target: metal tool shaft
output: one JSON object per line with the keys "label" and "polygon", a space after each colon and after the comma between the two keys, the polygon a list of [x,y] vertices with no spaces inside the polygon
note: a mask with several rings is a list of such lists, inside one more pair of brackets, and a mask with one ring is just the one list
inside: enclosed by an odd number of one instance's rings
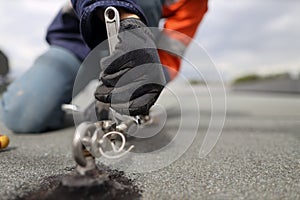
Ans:
{"label": "metal tool shaft", "polygon": [[107,35],[109,46],[109,50],[111,55],[112,54],[118,42],[118,40],[117,36],[119,31],[120,23],[120,18],[119,13],[117,9],[113,7],[107,7],[104,13],[104,17],[106,26]]}

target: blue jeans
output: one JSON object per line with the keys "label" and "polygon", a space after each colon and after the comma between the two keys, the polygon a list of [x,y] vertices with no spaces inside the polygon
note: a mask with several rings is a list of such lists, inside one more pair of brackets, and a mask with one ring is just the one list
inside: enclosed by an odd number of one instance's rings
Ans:
{"label": "blue jeans", "polygon": [[52,46],[48,51],[36,59],[35,63],[33,65],[23,76],[12,83],[2,97],[0,109],[1,119],[9,129],[15,132],[40,132],[52,129],[61,128],[64,114],[61,108],[61,104],[70,102],[72,97],[72,88],[76,75],[81,63],[72,53],[60,47],[56,47]]}
{"label": "blue jeans", "polygon": [[[61,109],[61,105],[70,102],[72,98],[72,94],[73,86],[76,76],[82,62],[76,57],[74,52],[71,52],[65,48],[56,46],[51,46],[50,49],[38,58],[30,69],[20,78],[14,81],[3,95],[0,102],[0,115],[1,119],[8,128],[17,133],[36,133],[61,128],[63,124],[64,113]],[[138,0],[138,2],[144,10],[149,22],[149,26],[157,26],[161,15],[162,1],[160,0],[147,1],[143,0]],[[97,73],[94,77],[98,77]]]}

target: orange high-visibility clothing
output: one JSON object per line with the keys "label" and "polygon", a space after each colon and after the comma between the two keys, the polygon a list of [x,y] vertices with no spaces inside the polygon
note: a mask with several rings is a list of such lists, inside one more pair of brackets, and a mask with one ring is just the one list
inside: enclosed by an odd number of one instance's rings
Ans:
{"label": "orange high-visibility clothing", "polygon": [[[168,70],[172,79],[175,78],[180,68],[181,61],[181,57],[194,36],[196,32],[198,27],[208,9],[208,0],[166,0],[166,3],[163,8],[163,18],[165,18],[164,29],[170,29],[170,31],[167,30],[163,31],[162,35],[158,41],[159,55],[162,63]],[[168,46],[168,53],[166,50],[162,50],[164,46]],[[169,52],[170,48],[172,52]]]}

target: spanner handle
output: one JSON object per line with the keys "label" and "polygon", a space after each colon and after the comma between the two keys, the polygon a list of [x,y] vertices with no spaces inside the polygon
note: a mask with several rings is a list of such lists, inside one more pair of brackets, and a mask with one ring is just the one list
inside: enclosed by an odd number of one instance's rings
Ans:
{"label": "spanner handle", "polygon": [[111,6],[105,9],[104,16],[106,26],[107,34],[108,41],[110,54],[114,51],[117,43],[118,43],[118,39],[117,36],[119,31],[120,23],[120,18],[118,10],[114,7],[111,7]]}

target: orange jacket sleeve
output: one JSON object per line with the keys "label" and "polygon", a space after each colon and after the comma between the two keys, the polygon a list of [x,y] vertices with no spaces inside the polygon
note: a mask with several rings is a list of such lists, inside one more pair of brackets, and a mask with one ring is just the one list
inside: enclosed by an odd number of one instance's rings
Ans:
{"label": "orange jacket sleeve", "polygon": [[[166,20],[163,28],[173,30],[175,31],[166,31],[162,33],[168,36],[164,38],[164,42],[168,37],[175,46],[182,50],[179,52],[183,53],[196,33],[198,26],[202,20],[208,8],[208,0],[179,0],[174,3],[166,4],[163,8],[163,16]],[[171,79],[175,78],[180,68],[181,60],[180,56],[183,55],[171,53],[160,49],[158,50],[161,62],[168,70],[171,76]],[[178,51],[174,49],[174,52],[178,52]]]}

